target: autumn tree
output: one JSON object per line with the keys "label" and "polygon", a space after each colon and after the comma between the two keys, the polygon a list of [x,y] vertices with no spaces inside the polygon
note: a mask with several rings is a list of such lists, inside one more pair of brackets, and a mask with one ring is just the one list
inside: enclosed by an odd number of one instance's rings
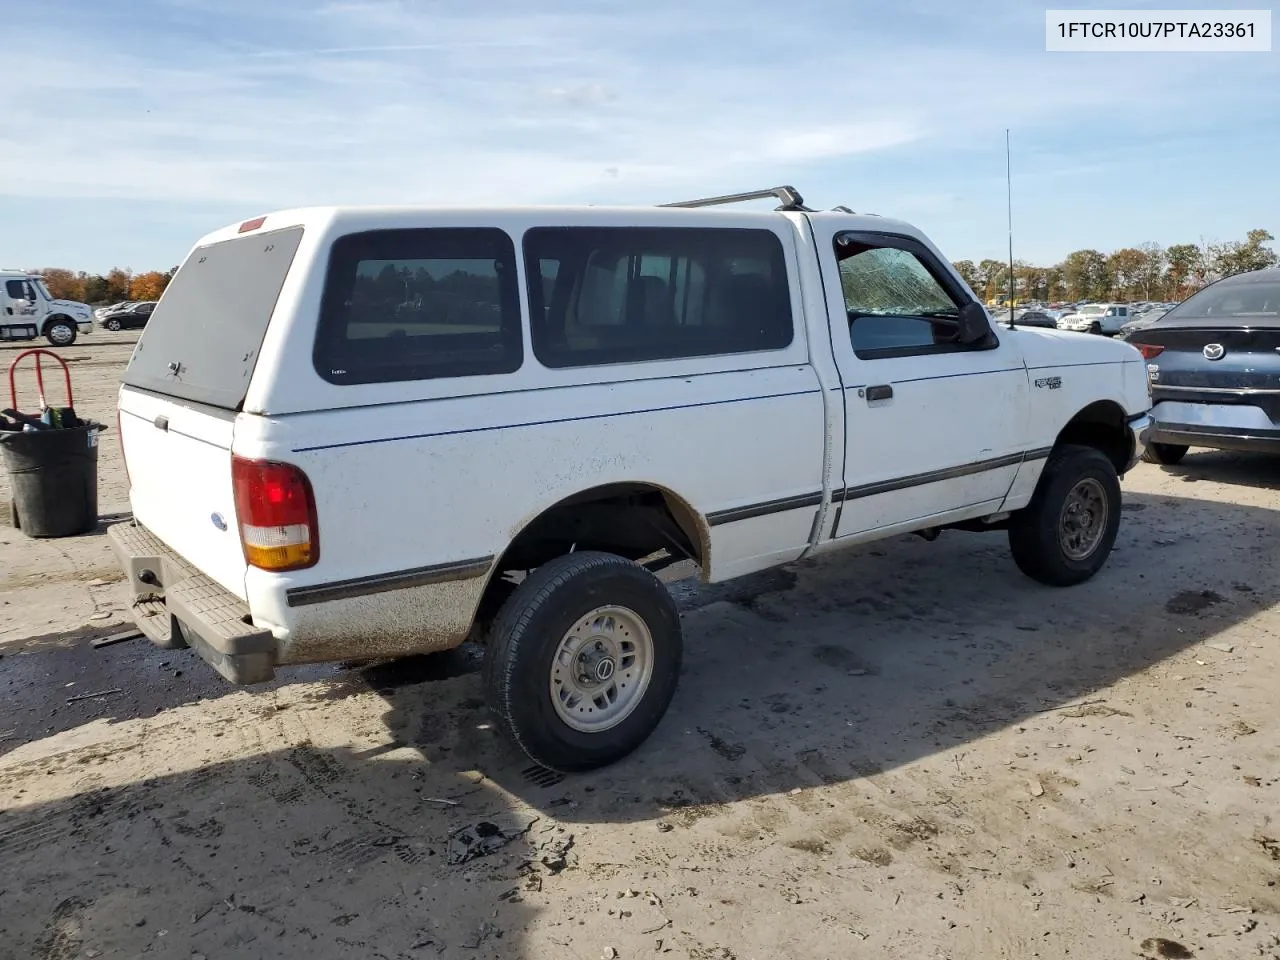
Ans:
{"label": "autumn tree", "polygon": [[131,271],[117,267],[111,269],[105,277],[106,289],[106,299],[114,301],[123,301],[128,299],[130,291]]}
{"label": "autumn tree", "polygon": [[1141,291],[1143,300],[1152,300],[1153,290],[1159,295],[1163,284],[1167,259],[1165,250],[1157,243],[1147,241],[1136,248],[1142,255],[1142,261],[1134,279]]}
{"label": "autumn tree", "polygon": [[1101,299],[1106,297],[1109,284],[1107,265],[1107,259],[1101,252],[1091,249],[1086,249],[1073,252],[1066,257],[1062,265],[1064,277],[1069,296],[1078,299]]}
{"label": "autumn tree", "polygon": [[129,289],[129,299],[137,301],[157,301],[163,293],[169,281],[169,275],[158,271],[149,271],[132,277]]}
{"label": "autumn tree", "polygon": [[89,275],[84,282],[83,302],[91,304],[104,302],[108,299],[107,282],[105,278],[99,275]]}
{"label": "autumn tree", "polygon": [[37,272],[43,277],[51,295],[56,299],[82,300],[84,290],[83,275],[78,277],[72,271],[59,268],[47,268]]}
{"label": "autumn tree", "polygon": [[1199,265],[1202,258],[1201,248],[1195,244],[1185,243],[1171,245],[1166,249],[1168,287],[1167,292],[1172,299],[1181,300],[1188,294],[1193,278],[1199,271]]}
{"label": "autumn tree", "polygon": [[1276,263],[1276,254],[1265,244],[1275,238],[1267,231],[1258,229],[1249,231],[1245,242],[1231,241],[1211,245],[1209,249],[1209,260],[1215,274],[1225,277],[1269,267]]}
{"label": "autumn tree", "polygon": [[979,297],[985,301],[991,298],[1000,278],[1007,267],[999,261],[988,258],[980,261],[976,268],[976,278],[979,284],[974,288]]}
{"label": "autumn tree", "polygon": [[1134,248],[1123,248],[1112,253],[1107,259],[1107,271],[1110,276],[1112,295],[1117,298],[1125,298],[1131,295],[1132,291],[1140,286],[1140,280],[1142,269],[1145,263],[1145,257],[1141,250]]}
{"label": "autumn tree", "polygon": [[955,270],[972,290],[980,295],[977,271],[975,264],[970,260],[957,261],[952,264]]}

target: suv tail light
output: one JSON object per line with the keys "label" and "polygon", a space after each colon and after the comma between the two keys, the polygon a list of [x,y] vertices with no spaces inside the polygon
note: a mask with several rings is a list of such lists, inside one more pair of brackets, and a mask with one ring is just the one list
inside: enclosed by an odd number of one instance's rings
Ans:
{"label": "suv tail light", "polygon": [[1151,360],[1163,352],[1165,347],[1161,345],[1155,345],[1133,342],[1130,344],[1138,349],[1146,360]]}
{"label": "suv tail light", "polygon": [[314,496],[309,479],[300,468],[289,464],[232,456],[232,479],[240,533],[246,562],[250,565],[273,573],[313,567],[319,558],[318,524]]}

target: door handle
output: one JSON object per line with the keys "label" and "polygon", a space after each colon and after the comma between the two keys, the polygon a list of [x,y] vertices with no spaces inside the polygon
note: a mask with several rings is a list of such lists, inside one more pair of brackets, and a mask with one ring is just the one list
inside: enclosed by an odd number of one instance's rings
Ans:
{"label": "door handle", "polygon": [[891,385],[877,385],[875,386],[869,386],[866,390],[866,400],[869,402],[892,398],[893,394],[893,389]]}

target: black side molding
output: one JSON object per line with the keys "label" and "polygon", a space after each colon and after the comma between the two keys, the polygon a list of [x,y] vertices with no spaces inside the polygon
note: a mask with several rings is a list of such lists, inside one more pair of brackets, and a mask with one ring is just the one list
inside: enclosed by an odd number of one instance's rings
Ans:
{"label": "black side molding", "polygon": [[706,518],[709,525],[714,526],[807,507],[815,507],[821,504],[823,496],[821,491],[793,496],[746,506],[722,510],[707,514]]}
{"label": "black side molding", "polygon": [[[848,501],[975,474],[1010,466],[1019,465],[1028,459],[1038,459],[1033,451],[1028,453],[1018,453],[927,472],[833,491],[833,501]],[[1048,456],[1047,448],[1041,456]]]}
{"label": "black side molding", "polygon": [[487,556],[468,560],[433,565],[310,586],[289,589],[286,593],[287,604],[292,608],[410,588],[478,578],[487,573],[495,561],[495,557]]}

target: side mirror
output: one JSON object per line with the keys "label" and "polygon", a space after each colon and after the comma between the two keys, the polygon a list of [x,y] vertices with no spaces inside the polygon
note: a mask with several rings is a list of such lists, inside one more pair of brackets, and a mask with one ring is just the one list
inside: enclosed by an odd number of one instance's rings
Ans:
{"label": "side mirror", "polygon": [[978,343],[986,339],[991,333],[989,319],[985,308],[979,303],[971,301],[961,307],[958,316],[958,324],[957,341],[962,344],[969,344]]}

